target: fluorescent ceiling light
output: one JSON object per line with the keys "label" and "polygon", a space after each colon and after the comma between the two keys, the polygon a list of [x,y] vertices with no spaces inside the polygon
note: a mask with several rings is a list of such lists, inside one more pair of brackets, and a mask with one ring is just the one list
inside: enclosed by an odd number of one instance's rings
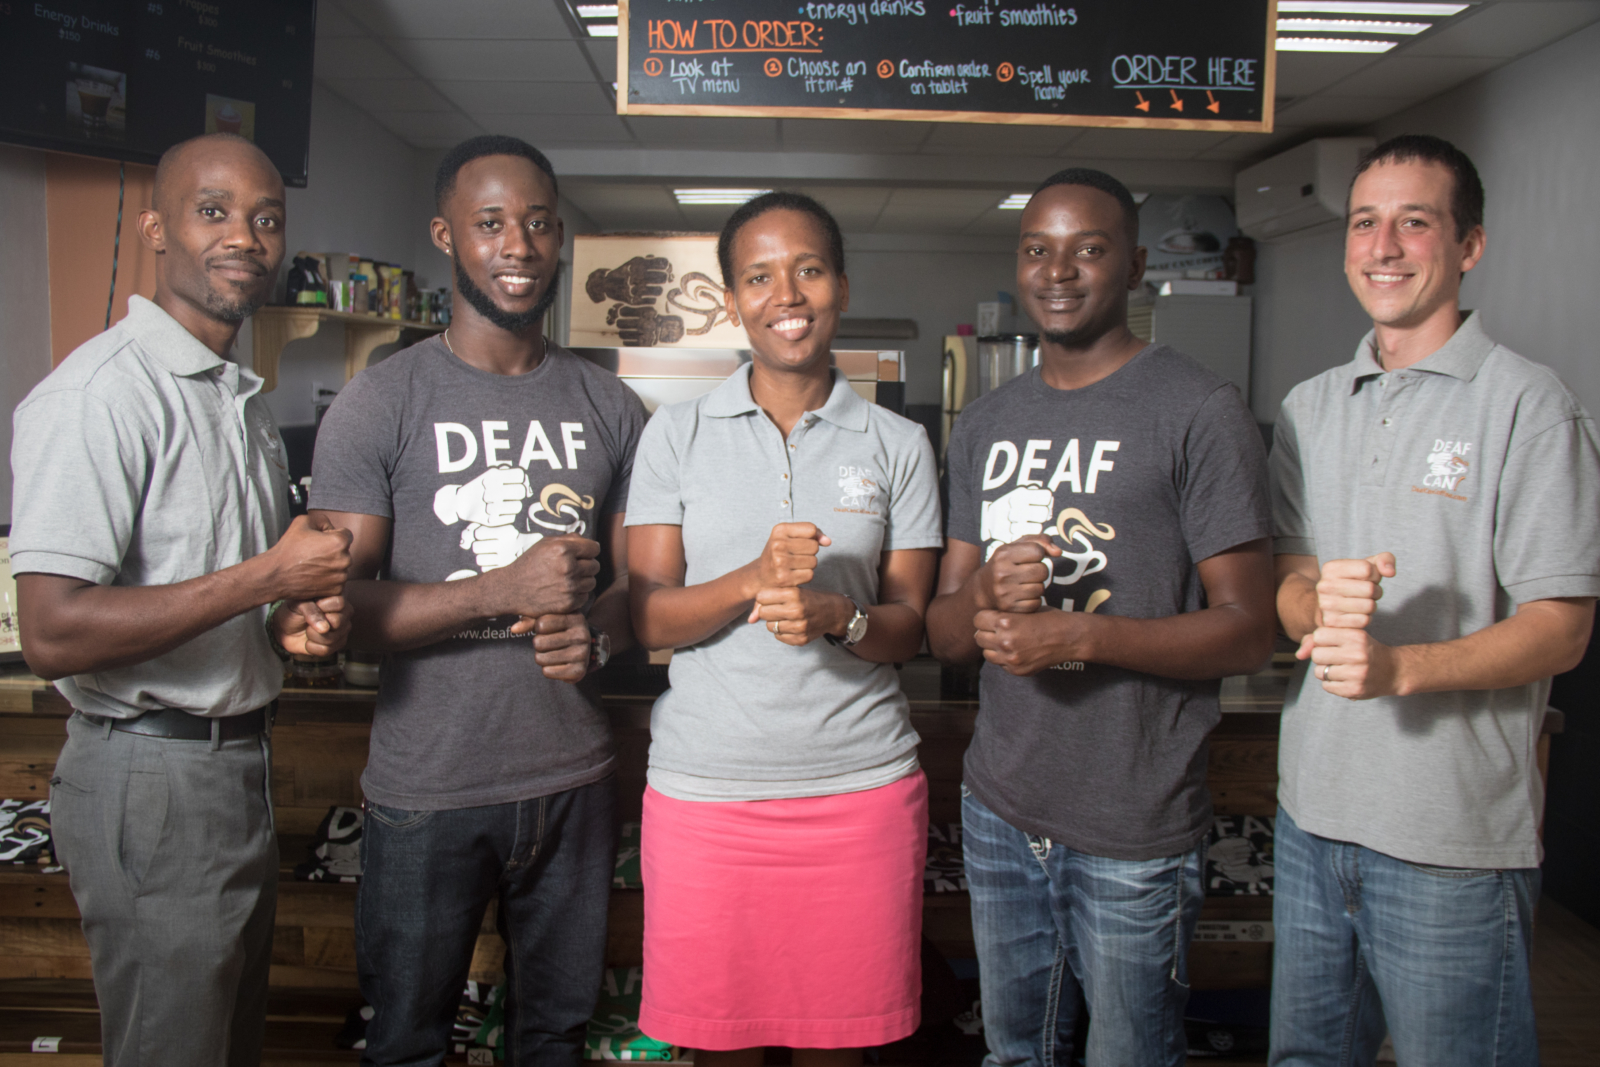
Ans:
{"label": "fluorescent ceiling light", "polygon": [[1281,37],[1276,38],[1275,49],[1279,51],[1358,53],[1379,53],[1386,52],[1396,46],[1396,41],[1321,38]]}
{"label": "fluorescent ceiling light", "polygon": [[575,5],[574,10],[580,19],[615,19],[619,17],[618,4],[580,4]]}
{"label": "fluorescent ceiling light", "polygon": [[1399,15],[1449,17],[1467,9],[1472,4],[1425,2],[1391,2],[1387,0],[1279,0],[1277,9],[1280,14],[1289,13],[1317,12],[1359,15]]}
{"label": "fluorescent ceiling light", "polygon": [[1431,28],[1431,23],[1419,23],[1367,20],[1294,18],[1279,18],[1277,22],[1277,32],[1342,33],[1364,33],[1414,35]]}
{"label": "fluorescent ceiling light", "polygon": [[693,189],[674,189],[673,193],[678,203],[686,205],[740,205],[756,197],[772,191],[768,189],[711,188],[697,188]]}
{"label": "fluorescent ceiling light", "polygon": [[1032,193],[1014,193],[1002,200],[996,207],[1001,210],[1023,210],[1031,198]]}
{"label": "fluorescent ceiling light", "polygon": [[618,37],[618,24],[588,23],[584,26],[590,37]]}

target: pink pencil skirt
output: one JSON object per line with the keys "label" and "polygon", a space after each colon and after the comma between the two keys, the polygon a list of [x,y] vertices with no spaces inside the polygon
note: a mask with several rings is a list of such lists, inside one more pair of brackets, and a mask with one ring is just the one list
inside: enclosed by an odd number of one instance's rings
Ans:
{"label": "pink pencil skirt", "polygon": [[772,1045],[802,1048],[853,1048],[884,1044],[910,1035],[919,1025],[921,908],[927,837],[927,782],[921,770],[885,787],[831,796],[746,802],[695,802],[673,799],[648,788],[644,798],[641,859],[645,909],[641,1031],[654,1038],[690,1048],[721,1051]]}

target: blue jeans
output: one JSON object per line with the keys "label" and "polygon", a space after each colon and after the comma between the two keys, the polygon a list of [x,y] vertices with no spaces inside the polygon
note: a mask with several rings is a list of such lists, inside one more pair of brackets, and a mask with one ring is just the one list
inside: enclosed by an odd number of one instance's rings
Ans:
{"label": "blue jeans", "polygon": [[368,802],[361,843],[363,870],[356,907],[356,950],[361,992],[374,1011],[361,1061],[365,1065],[440,1065],[443,1059],[487,903],[498,898],[498,929],[506,944],[506,1062],[513,1067],[576,1067],[602,980],[610,886],[615,864],[614,777],[549,796],[492,806],[436,811],[405,811]]}
{"label": "blue jeans", "polygon": [[971,897],[989,1067],[1053,1067],[1070,1063],[1080,988],[1090,1017],[1086,1055],[1088,1067],[1183,1067],[1187,1055],[1183,1016],[1188,994],[1186,958],[1203,897],[1204,844],[1180,855],[1145,861],[1124,861],[1090,855],[1013,828],[962,786],[965,862]]}
{"label": "blue jeans", "polygon": [[1303,1067],[1371,1065],[1388,1027],[1398,1062],[1406,1067],[1526,1067],[1539,1063],[1528,967],[1532,910],[1539,891],[1539,869],[1458,869],[1411,864],[1355,844],[1330,840],[1306,833],[1280,807],[1275,830],[1274,961],[1270,1063]]}

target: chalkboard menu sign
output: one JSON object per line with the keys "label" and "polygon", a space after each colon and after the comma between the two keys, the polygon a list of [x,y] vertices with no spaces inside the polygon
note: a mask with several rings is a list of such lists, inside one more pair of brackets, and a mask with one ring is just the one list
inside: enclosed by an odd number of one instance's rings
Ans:
{"label": "chalkboard menu sign", "polygon": [[316,0],[0,0],[0,140],[81,154],[153,164],[169,146],[202,133],[232,132],[253,140],[276,165],[288,186],[305,186],[307,178]]}
{"label": "chalkboard menu sign", "polygon": [[1275,0],[827,0],[620,0],[618,113],[872,119],[1106,126],[1267,132],[1272,129]]}

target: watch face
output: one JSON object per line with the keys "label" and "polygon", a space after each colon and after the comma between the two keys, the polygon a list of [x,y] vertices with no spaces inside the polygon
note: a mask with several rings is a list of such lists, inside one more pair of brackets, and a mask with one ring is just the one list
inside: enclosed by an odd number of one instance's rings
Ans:
{"label": "watch face", "polygon": [[611,646],[609,635],[602,631],[592,633],[592,657],[596,667],[604,667],[610,658]]}
{"label": "watch face", "polygon": [[852,645],[858,643],[865,637],[868,626],[868,617],[863,613],[858,613],[851,621],[847,629],[846,639]]}

